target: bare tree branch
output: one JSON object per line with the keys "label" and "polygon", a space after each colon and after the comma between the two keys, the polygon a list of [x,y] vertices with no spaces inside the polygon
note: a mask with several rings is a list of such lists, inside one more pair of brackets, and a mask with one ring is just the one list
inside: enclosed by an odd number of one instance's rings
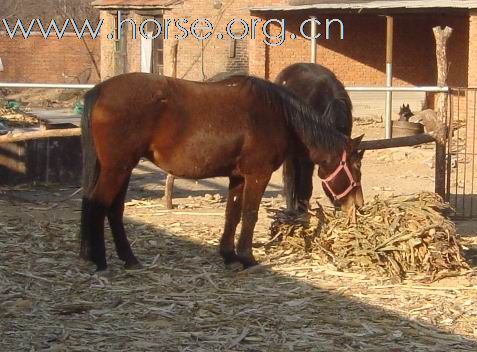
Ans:
{"label": "bare tree branch", "polygon": [[[99,11],[91,6],[91,0],[44,0],[40,1],[36,0],[0,0],[0,17],[9,20],[13,20],[20,19],[28,23],[34,19],[39,18],[45,25],[49,24],[51,20],[56,20],[59,24],[64,22],[67,18],[73,18],[80,26],[87,19],[95,26],[99,21]],[[68,28],[70,32],[74,28]]]}

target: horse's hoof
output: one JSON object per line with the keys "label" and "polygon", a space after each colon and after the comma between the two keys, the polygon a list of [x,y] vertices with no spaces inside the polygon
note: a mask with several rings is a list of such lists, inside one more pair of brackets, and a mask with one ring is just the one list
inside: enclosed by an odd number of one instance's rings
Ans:
{"label": "horse's hoof", "polygon": [[101,273],[101,272],[105,272],[107,269],[107,264],[97,264],[96,268],[96,272]]}
{"label": "horse's hoof", "polygon": [[87,262],[91,263],[92,262],[92,258],[90,254],[89,253],[81,252],[80,253],[78,257],[81,260],[79,261]]}
{"label": "horse's hoof", "polygon": [[88,266],[92,263],[93,263],[91,259],[92,258],[87,258],[80,256],[78,258],[78,263],[80,263],[82,265]]}
{"label": "horse's hoof", "polygon": [[242,270],[243,269],[243,265],[238,261],[234,261],[234,262],[226,264],[225,265],[226,269],[234,272],[238,272]]}
{"label": "horse's hoof", "polygon": [[224,261],[224,264],[227,266],[231,265],[235,263],[240,262],[236,253],[234,252],[236,251],[230,251],[232,252],[221,253],[221,255]]}
{"label": "horse's hoof", "polygon": [[142,264],[138,261],[133,262],[125,263],[124,268],[127,270],[139,270],[144,268]]}
{"label": "horse's hoof", "polygon": [[244,269],[242,272],[242,273],[246,274],[261,273],[265,271],[267,267],[262,265],[258,263],[257,264]]}
{"label": "horse's hoof", "polygon": [[240,263],[242,263],[244,269],[247,269],[258,265],[259,264],[255,259],[253,256],[242,256],[238,255],[238,259]]}

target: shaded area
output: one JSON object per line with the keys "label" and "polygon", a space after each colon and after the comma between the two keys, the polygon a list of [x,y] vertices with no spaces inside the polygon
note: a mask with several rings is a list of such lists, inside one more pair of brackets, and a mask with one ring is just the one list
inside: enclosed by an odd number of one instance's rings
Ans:
{"label": "shaded area", "polygon": [[67,137],[63,138],[52,138],[14,143],[0,144],[0,184],[7,185],[14,185],[22,183],[47,182],[69,184],[80,184],[81,180],[81,143],[79,137]]}

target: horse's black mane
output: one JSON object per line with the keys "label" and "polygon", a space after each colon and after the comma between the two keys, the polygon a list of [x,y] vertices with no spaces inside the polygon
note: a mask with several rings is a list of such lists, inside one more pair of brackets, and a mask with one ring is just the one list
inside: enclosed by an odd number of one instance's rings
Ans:
{"label": "horse's black mane", "polygon": [[298,135],[302,138],[304,143],[309,146],[318,148],[322,148],[328,152],[334,152],[344,149],[347,139],[346,135],[336,130],[335,126],[328,123],[319,117],[315,109],[284,88],[273,83],[253,76],[238,74],[231,74],[224,79],[227,80],[231,79],[235,80],[238,79],[249,83],[251,88],[259,94],[273,107],[284,112],[288,123]]}

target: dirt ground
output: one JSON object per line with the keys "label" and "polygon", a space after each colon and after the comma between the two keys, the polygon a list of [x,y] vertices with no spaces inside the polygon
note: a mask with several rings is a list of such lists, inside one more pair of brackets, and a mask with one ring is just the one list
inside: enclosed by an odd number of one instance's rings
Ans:
{"label": "dirt ground", "polygon": [[[336,271],[332,266],[318,266],[312,254],[299,254],[277,250],[265,251],[263,245],[269,238],[267,208],[278,208],[284,205],[280,172],[275,173],[264,197],[254,239],[256,256],[263,265],[257,269],[237,272],[225,268],[216,252],[224,219],[226,184],[224,178],[193,181],[177,179],[174,195],[175,210],[165,210],[163,203],[165,175],[147,162],[141,162],[134,175],[130,188],[125,214],[128,234],[134,250],[146,268],[133,272],[126,272],[117,258],[107,233],[110,272],[97,276],[93,267],[77,260],[80,195],[75,187],[34,186],[0,187],[0,351],[394,351],[477,351],[477,277],[474,271],[428,285],[412,282],[395,285],[386,279]],[[422,147],[366,152],[363,164],[363,184],[365,197],[433,191],[432,147]],[[477,263],[477,223],[468,221],[457,224],[468,257],[474,268]],[[355,135],[366,132],[366,139],[382,137],[382,126],[371,121],[360,121],[355,128]],[[316,178],[314,199],[328,205]]]}

